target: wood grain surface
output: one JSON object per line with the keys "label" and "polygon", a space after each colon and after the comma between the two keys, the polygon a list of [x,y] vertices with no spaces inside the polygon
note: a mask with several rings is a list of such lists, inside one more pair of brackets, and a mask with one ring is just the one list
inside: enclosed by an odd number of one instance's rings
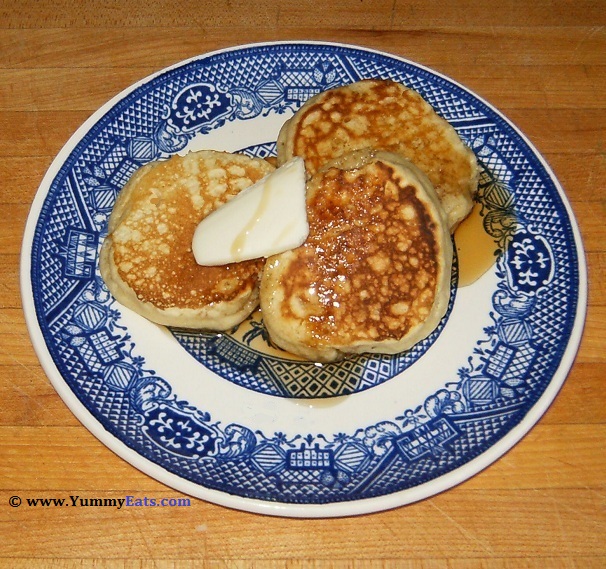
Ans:
{"label": "wood grain surface", "polygon": [[[311,0],[123,1],[0,1],[0,378],[0,567],[142,567],[327,567],[483,568],[606,567],[606,358],[604,354],[606,311],[605,273],[606,87],[606,4],[601,0],[502,1],[336,0],[326,4]],[[113,454],[78,422],[52,388],[36,357],[25,326],[19,290],[19,257],[26,216],[47,167],[74,131],[101,105],[137,80],[183,59],[221,48],[253,42],[297,39],[336,41],[383,50],[427,66],[463,84],[506,114],[526,135],[547,160],[566,191],[581,228],[589,269],[589,303],[584,337],[571,373],[552,406],[526,437],[499,461],[458,487],[415,504],[376,514],[325,520],[271,518],[232,510],[193,499],[190,507],[112,509],[9,506],[10,496],[52,498],[73,495],[108,498],[128,495],[179,498],[185,496],[143,474]]]}

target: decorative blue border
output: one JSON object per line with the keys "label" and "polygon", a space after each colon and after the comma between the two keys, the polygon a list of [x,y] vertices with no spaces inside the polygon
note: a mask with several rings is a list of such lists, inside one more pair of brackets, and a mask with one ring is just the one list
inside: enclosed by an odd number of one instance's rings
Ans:
{"label": "decorative blue border", "polygon": [[[560,194],[539,159],[515,130],[499,115],[463,88],[410,63],[361,49],[319,44],[277,44],[232,50],[195,60],[156,76],[118,101],[88,132],[75,147],[52,182],[38,218],[31,253],[31,281],[38,324],[57,369],[73,393],[103,427],[135,452],[186,480],[233,495],[292,504],[324,504],[388,495],[445,475],[489,449],[523,419],[549,385],[567,347],[575,320],[579,286],[579,262],[570,220]],[[354,432],[287,436],[280,432],[263,433],[248,425],[221,424],[206,410],[197,409],[174,394],[169,383],[145,365],[96,269],[97,255],[115,196],[131,173],[143,163],[167,156],[185,147],[192,138],[229,122],[293,109],[316,91],[366,77],[392,78],[418,90],[454,126],[475,151],[484,169],[479,198],[485,209],[484,223],[501,247],[497,262],[498,285],[493,296],[492,325],[486,328],[463,369],[421,405],[374,425],[362,425]]]}

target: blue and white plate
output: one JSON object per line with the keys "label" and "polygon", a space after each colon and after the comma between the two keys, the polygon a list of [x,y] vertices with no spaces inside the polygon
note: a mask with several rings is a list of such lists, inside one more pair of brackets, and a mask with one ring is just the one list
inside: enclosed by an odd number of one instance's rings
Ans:
{"label": "blue and white plate", "polygon": [[[178,64],[134,85],[105,105],[76,132],[50,167],[33,203],[24,238],[21,275],[24,308],[32,340],[45,371],[70,409],[104,444],[145,473],[178,490],[228,507],[274,515],[328,517],[372,512],[410,503],[443,491],[479,472],[509,449],[538,421],[561,387],[578,348],[585,316],[586,268],[578,229],[563,191],[543,159],[516,127],[483,100],[444,76],[398,57],[352,46],[321,43],[273,43],[222,50]],[[269,346],[259,315],[227,334],[190,333],[156,326],[118,304],[109,294],[98,272],[98,254],[115,197],[132,173],[144,163],[200,148],[235,151],[262,157],[273,155],[279,128],[307,98],[328,88],[371,77],[391,78],[419,91],[456,129],[476,154],[482,169],[479,194],[484,226],[495,242],[496,263],[471,286],[458,287],[454,270],[450,310],[436,331],[413,349],[397,356],[363,356],[324,366],[299,361]]]}

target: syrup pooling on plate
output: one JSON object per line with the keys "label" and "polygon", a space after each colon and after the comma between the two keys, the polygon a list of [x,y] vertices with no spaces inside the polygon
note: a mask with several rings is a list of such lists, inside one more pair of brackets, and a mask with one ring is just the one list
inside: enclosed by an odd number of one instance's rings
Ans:
{"label": "syrup pooling on plate", "polygon": [[499,207],[493,209],[489,208],[484,200],[476,202],[470,214],[455,230],[454,238],[457,255],[459,276],[458,287],[471,286],[495,265],[499,255],[506,251],[516,228],[517,223],[513,206],[513,196],[501,186],[499,192]]}
{"label": "syrup pooling on plate", "polygon": [[476,203],[470,214],[459,226],[456,230],[454,236],[459,267],[459,281],[458,285],[462,287],[471,285],[487,272],[495,263],[497,246],[494,240],[485,230],[483,224],[483,217],[481,213],[482,206]]}

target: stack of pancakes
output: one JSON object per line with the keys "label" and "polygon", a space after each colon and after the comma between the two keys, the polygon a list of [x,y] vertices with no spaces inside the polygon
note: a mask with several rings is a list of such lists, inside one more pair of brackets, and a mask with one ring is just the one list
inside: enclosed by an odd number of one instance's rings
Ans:
{"label": "stack of pancakes", "polygon": [[101,272],[109,287],[119,301],[156,322],[173,326],[225,330],[243,320],[260,303],[263,319],[272,340],[277,346],[314,361],[334,361],[349,353],[373,352],[394,353],[405,350],[431,333],[445,313],[449,301],[452,254],[451,233],[471,209],[478,176],[476,157],[462,142],[453,128],[417,93],[397,83],[384,80],[367,80],[324,92],[306,102],[282,128],[278,140],[278,166],[299,155],[305,160],[307,176],[307,212],[311,231],[304,245],[269,258],[216,267],[197,266],[190,248],[195,227],[208,213],[274,169],[267,162],[233,154],[205,151],[146,166],[134,176],[119,197],[110,220],[109,233],[101,252]]}

